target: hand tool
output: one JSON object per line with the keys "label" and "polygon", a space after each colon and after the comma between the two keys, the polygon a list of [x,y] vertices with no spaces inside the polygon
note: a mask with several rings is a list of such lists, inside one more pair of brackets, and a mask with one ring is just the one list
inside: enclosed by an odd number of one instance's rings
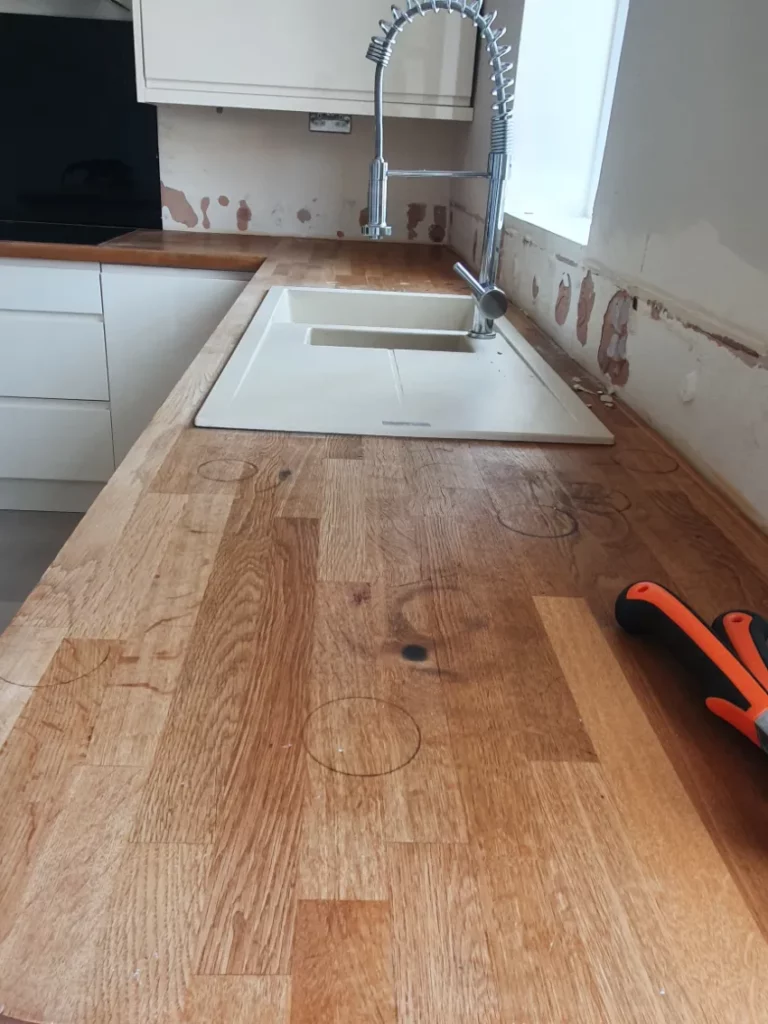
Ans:
{"label": "hand tool", "polygon": [[717,618],[711,628],[687,605],[662,585],[649,581],[641,581],[628,586],[616,600],[615,613],[618,624],[631,634],[652,636],[659,640],[696,676],[704,694],[707,708],[740,731],[768,753],[768,621],[755,612],[737,610],[724,613]]}

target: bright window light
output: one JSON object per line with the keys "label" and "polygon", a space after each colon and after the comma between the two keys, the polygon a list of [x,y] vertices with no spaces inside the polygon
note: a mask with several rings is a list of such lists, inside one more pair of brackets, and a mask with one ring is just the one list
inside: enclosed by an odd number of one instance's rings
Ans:
{"label": "bright window light", "polygon": [[629,0],[526,0],[516,78],[512,164],[507,193],[507,212],[585,244],[587,239],[604,150]]}

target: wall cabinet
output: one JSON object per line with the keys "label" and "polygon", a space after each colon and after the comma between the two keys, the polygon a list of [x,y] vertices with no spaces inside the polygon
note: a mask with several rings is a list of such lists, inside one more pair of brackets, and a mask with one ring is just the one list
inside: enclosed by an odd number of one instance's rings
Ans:
{"label": "wall cabinet", "polygon": [[[379,34],[378,21],[391,17],[389,0],[278,0],[134,0],[138,98],[146,102],[367,114],[373,113],[372,94],[375,66],[364,57],[371,36]],[[470,120],[476,31],[469,21],[442,11],[415,18],[399,36],[385,78],[385,114],[399,116]]]}

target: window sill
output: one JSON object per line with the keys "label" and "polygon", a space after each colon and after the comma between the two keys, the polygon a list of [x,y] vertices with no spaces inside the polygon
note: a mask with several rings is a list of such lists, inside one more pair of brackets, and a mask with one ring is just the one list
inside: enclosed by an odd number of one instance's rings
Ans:
{"label": "window sill", "polygon": [[535,212],[523,211],[507,208],[506,217],[515,223],[517,227],[524,229],[532,226],[557,237],[573,243],[583,248],[588,244],[591,222],[591,217],[569,217],[551,212]]}

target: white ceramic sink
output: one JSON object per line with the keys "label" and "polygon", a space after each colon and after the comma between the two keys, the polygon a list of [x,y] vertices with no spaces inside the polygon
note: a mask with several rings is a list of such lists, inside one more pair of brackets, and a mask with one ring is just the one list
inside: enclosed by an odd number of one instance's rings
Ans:
{"label": "white ceramic sink", "polygon": [[272,323],[284,322],[305,325],[371,328],[465,332],[471,328],[473,313],[472,300],[464,296],[376,291],[312,288],[280,288],[271,290],[267,302],[274,300]]}
{"label": "white ceramic sink", "polygon": [[473,300],[461,296],[333,289],[273,288],[265,299],[196,417],[196,425],[204,427],[345,434],[610,443],[613,436],[528,344],[506,318],[497,322],[497,337],[480,341],[467,337],[473,315]]}

